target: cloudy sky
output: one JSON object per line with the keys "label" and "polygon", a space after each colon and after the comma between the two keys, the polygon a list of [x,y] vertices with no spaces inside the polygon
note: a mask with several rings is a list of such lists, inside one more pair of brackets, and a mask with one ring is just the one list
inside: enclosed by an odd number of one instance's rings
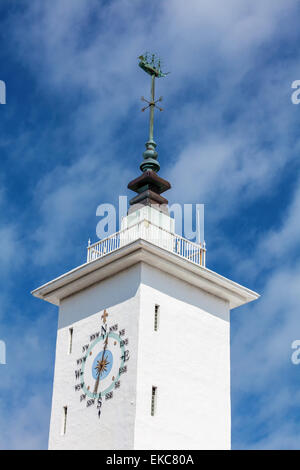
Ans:
{"label": "cloudy sky", "polygon": [[119,194],[128,196],[127,183],[136,176],[147,136],[147,116],[141,112],[140,95],[148,95],[148,78],[137,66],[137,57],[145,51],[156,51],[164,60],[163,68],[172,73],[157,83],[158,93],[164,96],[164,112],[157,115],[155,133],[161,166],[160,175],[172,181],[169,202],[205,203],[208,267],[260,293],[261,300],[232,312],[232,447],[238,449],[300,449],[300,367],[291,363],[291,342],[300,338],[299,306],[300,302],[300,184],[299,160],[300,107],[291,103],[291,83],[300,78],[300,8],[298,0],[151,0],[0,0],[0,77],[7,85],[7,105],[0,105],[0,241],[0,338],[7,344],[7,366],[0,365],[0,449],[45,449],[47,445],[55,348],[57,309],[30,296],[32,289],[85,261],[87,239],[96,241],[97,205],[116,202]]}

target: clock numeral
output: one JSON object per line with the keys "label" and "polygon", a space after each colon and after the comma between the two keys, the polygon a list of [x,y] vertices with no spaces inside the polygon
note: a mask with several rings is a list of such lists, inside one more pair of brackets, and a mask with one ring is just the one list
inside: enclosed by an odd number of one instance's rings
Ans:
{"label": "clock numeral", "polygon": [[122,347],[126,345],[128,345],[129,341],[128,342],[128,338],[124,339],[126,340],[121,340],[120,345]]}
{"label": "clock numeral", "polygon": [[126,350],[122,356],[120,357],[124,362],[128,361],[130,357],[129,352],[129,350]]}
{"label": "clock numeral", "polygon": [[84,384],[85,383],[81,383],[76,385],[75,386],[75,391],[79,391],[83,388]]}
{"label": "clock numeral", "polygon": [[77,365],[79,365],[86,361],[87,357],[88,356],[85,356],[79,359],[77,359]]}
{"label": "clock numeral", "polygon": [[97,401],[97,408],[101,408],[102,406],[102,397],[99,397]]}
{"label": "clock numeral", "polygon": [[120,381],[116,381],[114,386],[116,390],[117,389],[120,388]]}
{"label": "clock numeral", "polygon": [[110,332],[115,331],[119,330],[118,329],[118,324],[114,324],[116,325],[111,326],[109,329]]}
{"label": "clock numeral", "polygon": [[90,336],[90,342],[94,341],[96,339],[100,336],[100,332],[97,332],[91,335]]}
{"label": "clock numeral", "polygon": [[86,406],[89,407],[93,405],[94,405],[95,401],[95,399],[91,399],[87,401]]}
{"label": "clock numeral", "polygon": [[83,393],[80,397],[80,402],[84,401],[86,399],[86,395],[84,394]]}
{"label": "clock numeral", "polygon": [[82,347],[82,352],[85,353],[89,348],[89,344],[85,345]]}
{"label": "clock numeral", "polygon": [[112,391],[108,393],[106,393],[105,398],[105,400],[109,400],[109,399],[113,398],[113,392]]}
{"label": "clock numeral", "polygon": [[100,396],[97,401],[98,417],[100,420],[101,413],[102,401],[102,397]]}
{"label": "clock numeral", "polygon": [[123,329],[119,331],[119,335],[120,337],[125,335],[125,329]]}
{"label": "clock numeral", "polygon": [[75,370],[75,377],[77,381],[83,374],[82,370],[81,369],[79,370]]}
{"label": "clock numeral", "polygon": [[101,336],[105,337],[107,332],[107,327],[106,325],[104,326],[105,325],[101,326]]}
{"label": "clock numeral", "polygon": [[127,372],[127,366],[124,366],[119,369],[119,373],[120,375]]}

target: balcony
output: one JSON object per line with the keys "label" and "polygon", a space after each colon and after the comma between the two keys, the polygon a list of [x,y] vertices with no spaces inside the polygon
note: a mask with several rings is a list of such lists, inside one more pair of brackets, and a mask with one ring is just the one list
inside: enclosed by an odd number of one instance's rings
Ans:
{"label": "balcony", "polygon": [[103,257],[139,239],[144,240],[168,251],[197,265],[204,267],[206,266],[206,253],[205,242],[202,244],[196,244],[174,233],[170,232],[148,220],[144,219],[137,223],[114,234],[100,241],[93,244],[89,244],[87,248],[87,263]]}

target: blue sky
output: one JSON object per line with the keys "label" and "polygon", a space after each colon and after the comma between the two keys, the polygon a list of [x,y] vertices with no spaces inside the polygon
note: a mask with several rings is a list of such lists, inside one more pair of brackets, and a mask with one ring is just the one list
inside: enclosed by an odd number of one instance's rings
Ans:
{"label": "blue sky", "polygon": [[232,312],[231,342],[232,348],[232,447],[246,449],[299,449],[300,403],[299,380],[300,368],[291,363],[291,342],[299,338],[300,270],[299,249],[300,227],[299,151],[300,107],[291,103],[291,83],[300,78],[299,24],[300,10],[297,0],[202,0],[154,0],[150,3],[140,0],[17,0],[0,0],[0,77],[7,85],[7,105],[0,105],[0,210],[0,338],[7,343],[7,366],[0,366],[0,449],[47,448],[57,318],[57,308],[30,297],[32,289],[85,261],[87,239],[96,240],[96,208],[100,203],[116,202],[119,194],[127,194],[127,183],[137,175],[147,134],[147,117],[140,112],[140,96],[148,94],[148,81],[137,65],[137,57],[146,50],[158,52],[165,61],[164,68],[172,74],[158,82],[158,93],[164,96],[164,112],[157,115],[155,131],[162,176],[172,181],[169,202],[205,203],[208,267],[263,294],[259,301]]}

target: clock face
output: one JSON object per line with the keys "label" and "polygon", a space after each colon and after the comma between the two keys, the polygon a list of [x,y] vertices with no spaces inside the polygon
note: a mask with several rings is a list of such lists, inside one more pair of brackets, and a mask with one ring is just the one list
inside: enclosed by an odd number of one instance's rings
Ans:
{"label": "clock face", "polygon": [[102,320],[101,329],[95,333],[91,334],[89,338],[90,342],[82,346],[82,351],[85,355],[77,360],[77,368],[75,371],[75,378],[78,383],[75,386],[75,391],[80,391],[80,402],[85,402],[87,407],[96,406],[100,419],[103,402],[113,398],[115,391],[121,387],[121,376],[127,372],[127,361],[129,360],[128,339],[125,335],[125,329],[119,329],[118,324],[109,325],[107,321],[108,314],[106,309],[101,316]]}

